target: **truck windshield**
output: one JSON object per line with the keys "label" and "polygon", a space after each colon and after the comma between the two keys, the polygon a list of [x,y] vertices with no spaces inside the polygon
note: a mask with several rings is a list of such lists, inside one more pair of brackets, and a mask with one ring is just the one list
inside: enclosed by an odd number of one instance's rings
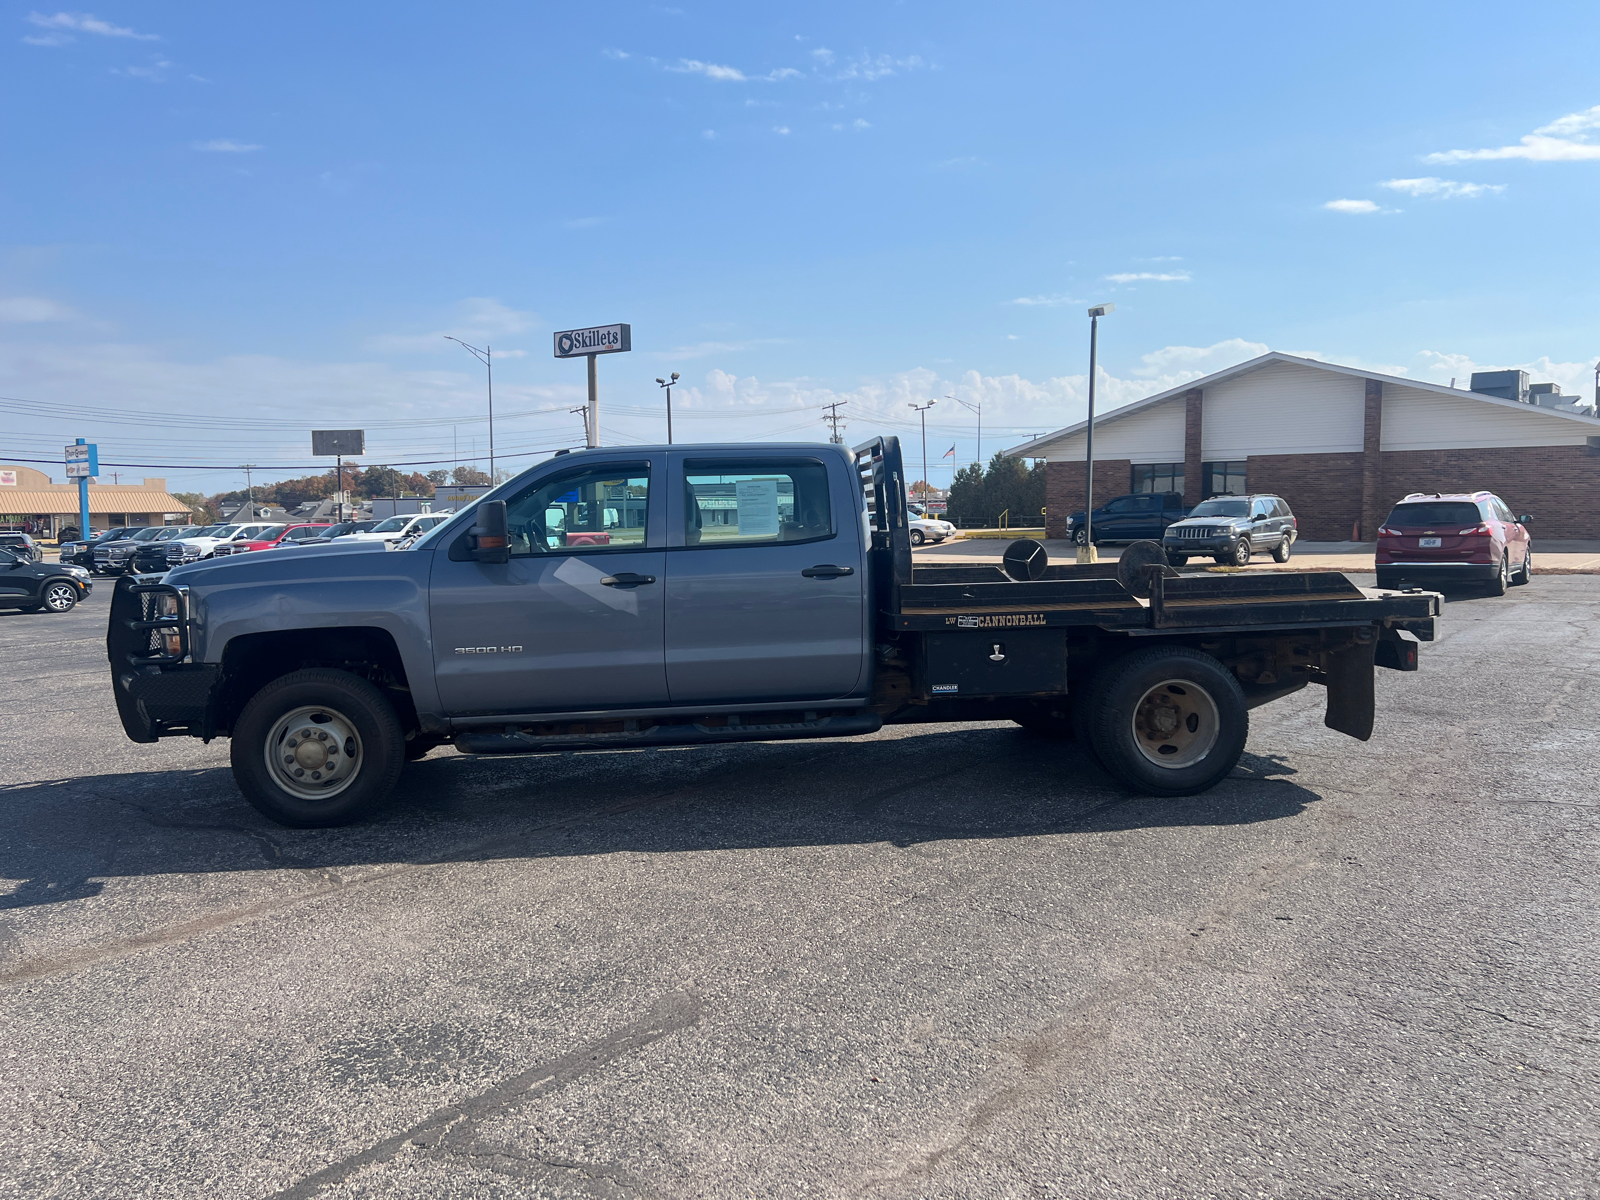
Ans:
{"label": "truck windshield", "polygon": [[1226,499],[1216,498],[1200,503],[1191,512],[1189,517],[1210,517],[1241,518],[1249,515],[1249,502],[1241,499]]}
{"label": "truck windshield", "polygon": [[404,528],[411,518],[407,516],[396,516],[383,521],[373,527],[371,532],[378,533],[396,532]]}

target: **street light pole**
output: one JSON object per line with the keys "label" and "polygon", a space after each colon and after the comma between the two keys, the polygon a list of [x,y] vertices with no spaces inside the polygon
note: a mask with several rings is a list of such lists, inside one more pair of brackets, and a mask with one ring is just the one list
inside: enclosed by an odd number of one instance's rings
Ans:
{"label": "street light pole", "polygon": [[1095,389],[1097,365],[1097,319],[1114,311],[1114,304],[1107,303],[1090,308],[1091,327],[1088,400],[1088,414],[1086,430],[1086,484],[1087,490],[1085,520],[1085,544],[1079,548],[1077,559],[1079,563],[1093,563],[1098,561],[1092,534],[1093,494],[1093,433],[1095,406]]}
{"label": "street light pole", "polygon": [[490,487],[495,485],[495,462],[492,381],[492,347],[488,344],[481,350],[451,335],[444,335],[446,339],[456,341],[486,365],[487,376],[489,433]]}
{"label": "street light pole", "polygon": [[931,400],[925,405],[919,406],[913,402],[908,405],[918,412],[921,423],[923,469],[922,473],[923,491],[923,501],[925,513],[928,502],[927,458],[925,412],[935,405],[937,401]]}
{"label": "street light pole", "polygon": [[657,378],[656,382],[666,391],[667,444],[671,446],[673,442],[671,405],[671,387],[679,380],[679,373],[672,372],[669,380]]}
{"label": "street light pole", "polygon": [[961,406],[976,414],[977,418],[977,461],[981,470],[983,463],[981,452],[981,418],[982,406],[981,401],[971,402],[947,395],[946,399],[954,399]]}

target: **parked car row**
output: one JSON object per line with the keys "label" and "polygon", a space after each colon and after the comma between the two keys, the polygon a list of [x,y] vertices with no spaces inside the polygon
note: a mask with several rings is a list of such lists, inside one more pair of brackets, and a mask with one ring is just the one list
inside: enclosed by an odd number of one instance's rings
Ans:
{"label": "parked car row", "polygon": [[[395,546],[430,529],[451,515],[453,511],[397,516],[380,522],[370,521],[278,523],[221,523],[205,526],[117,527],[100,532],[88,540],[62,541],[60,548],[60,562],[103,575],[158,572],[204,559],[265,550],[324,544],[336,539],[373,540]],[[42,553],[27,535],[17,533],[18,545],[42,559]],[[0,533],[0,546],[6,546],[7,534]]]}

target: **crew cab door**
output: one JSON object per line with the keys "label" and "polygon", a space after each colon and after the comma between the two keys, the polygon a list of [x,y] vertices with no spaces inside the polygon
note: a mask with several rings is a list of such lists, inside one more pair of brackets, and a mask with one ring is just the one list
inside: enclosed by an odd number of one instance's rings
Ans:
{"label": "crew cab door", "polygon": [[837,457],[778,452],[673,453],[667,561],[666,672],[673,703],[824,699],[848,696],[867,679],[866,658],[869,642],[868,580],[862,544],[863,506],[859,484]]}
{"label": "crew cab door", "polygon": [[480,564],[467,556],[464,530],[436,551],[430,586],[430,613],[438,689],[449,714],[585,710],[660,705],[668,700],[664,660],[665,564],[660,488],[665,464],[659,457],[617,458],[597,463],[587,454],[584,462],[563,469],[559,460],[507,499],[510,561],[504,564]]}

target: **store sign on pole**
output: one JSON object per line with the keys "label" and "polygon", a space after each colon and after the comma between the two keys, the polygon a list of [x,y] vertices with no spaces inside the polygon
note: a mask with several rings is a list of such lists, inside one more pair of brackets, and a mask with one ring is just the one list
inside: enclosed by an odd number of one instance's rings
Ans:
{"label": "store sign on pole", "polygon": [[313,456],[359,456],[364,454],[364,430],[312,430],[313,451]]}
{"label": "store sign on pole", "polygon": [[590,355],[631,351],[631,326],[625,323],[558,332],[554,334],[554,357],[559,358],[581,357]]}
{"label": "store sign on pole", "polygon": [[99,472],[97,444],[73,444],[63,448],[67,478],[93,478],[98,476]]}

